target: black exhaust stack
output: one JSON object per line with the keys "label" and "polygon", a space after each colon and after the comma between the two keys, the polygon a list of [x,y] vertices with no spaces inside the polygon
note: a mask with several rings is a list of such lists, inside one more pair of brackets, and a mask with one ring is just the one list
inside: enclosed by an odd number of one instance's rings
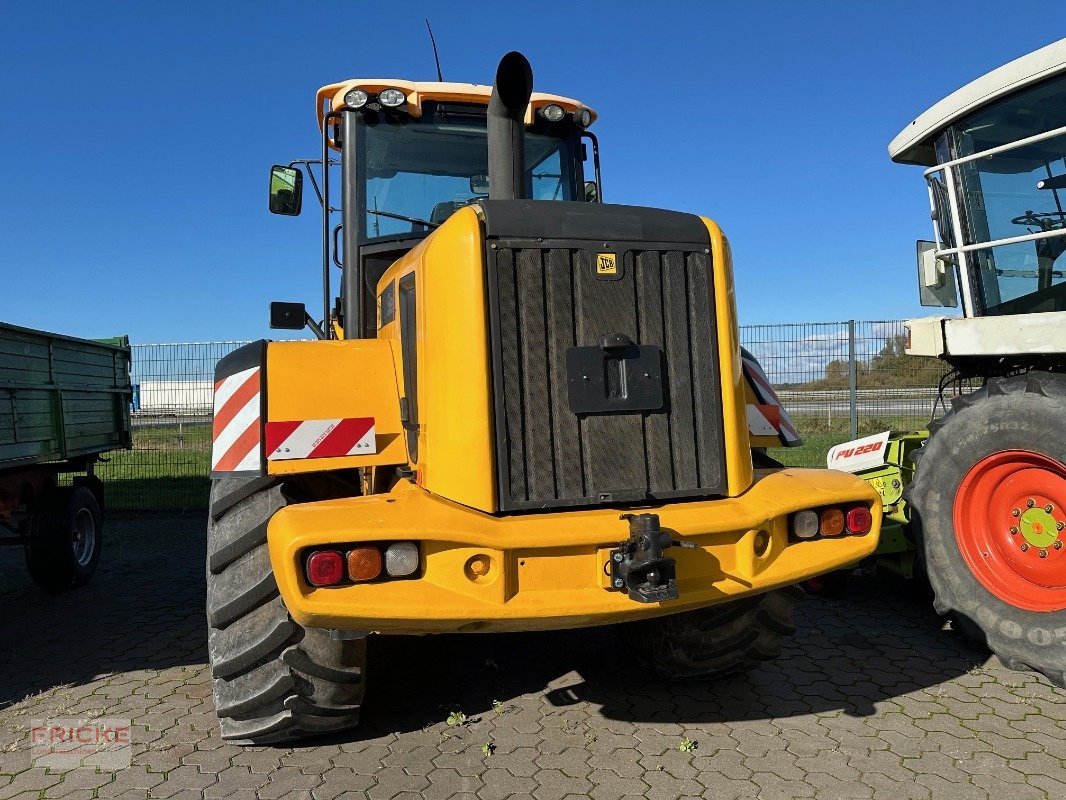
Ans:
{"label": "black exhaust stack", "polygon": [[503,56],[499,64],[487,112],[489,199],[522,199],[524,191],[524,118],[532,90],[533,75],[529,62],[520,52],[512,51]]}

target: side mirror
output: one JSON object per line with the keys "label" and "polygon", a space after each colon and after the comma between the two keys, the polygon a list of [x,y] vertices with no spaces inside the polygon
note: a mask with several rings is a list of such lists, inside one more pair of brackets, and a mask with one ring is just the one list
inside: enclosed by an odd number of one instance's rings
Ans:
{"label": "side mirror", "polygon": [[597,202],[599,194],[598,187],[596,181],[587,181],[584,185],[584,200],[587,202]]}
{"label": "side mirror", "polygon": [[309,316],[303,303],[281,302],[270,302],[270,325],[271,329],[296,330],[301,330],[306,326],[320,339],[325,338],[322,328]]}
{"label": "side mirror", "polygon": [[958,303],[955,271],[953,265],[946,260],[936,257],[936,242],[919,240],[916,246],[920,305],[928,307],[957,307]]}
{"label": "side mirror", "polygon": [[304,303],[280,302],[270,302],[270,327],[274,329],[303,330],[308,315]]}
{"label": "side mirror", "polygon": [[301,170],[291,167],[273,165],[270,171],[269,206],[270,213],[293,216],[299,215],[302,207],[302,190],[303,178]]}
{"label": "side mirror", "polygon": [[471,193],[477,195],[487,195],[490,190],[489,175],[478,174],[470,177],[469,184]]}

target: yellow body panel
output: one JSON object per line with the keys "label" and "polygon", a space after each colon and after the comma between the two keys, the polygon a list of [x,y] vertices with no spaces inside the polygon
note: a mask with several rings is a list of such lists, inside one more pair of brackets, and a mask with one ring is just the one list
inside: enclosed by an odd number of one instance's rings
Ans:
{"label": "yellow body panel", "polygon": [[[756,482],[739,498],[660,505],[650,508],[677,537],[697,545],[698,550],[670,549],[669,554],[677,559],[678,600],[644,605],[607,588],[604,569],[610,550],[629,535],[617,508],[500,517],[484,514],[441,499],[406,481],[386,494],[289,506],[276,513],[268,525],[269,553],[280,591],[291,616],[304,626],[400,633],[552,629],[618,622],[676,612],[775,588],[853,563],[874,552],[882,513],[877,493],[858,477],[839,472],[793,469],[756,473]],[[308,547],[401,539],[418,541],[422,554],[421,577],[334,588],[311,588],[302,577],[301,553]],[[788,542],[787,515],[799,509],[848,502],[867,502],[873,507],[874,527],[870,534],[800,542]],[[759,531],[769,535],[769,546],[759,556],[756,541]],[[489,565],[480,576],[468,567],[474,557]]]}
{"label": "yellow body panel", "polygon": [[[415,480],[427,490],[467,506],[489,512],[496,510],[491,391],[483,243],[480,221],[472,207],[458,210],[436,231],[387,270],[378,285],[378,295],[392,282],[414,272],[416,301],[419,444]],[[400,332],[398,321],[380,330],[378,336],[399,338]]]}
{"label": "yellow body panel", "polygon": [[753,473],[745,405],[745,386],[740,355],[739,323],[737,319],[731,251],[728,241],[717,224],[706,218],[702,218],[710,236],[713,280],[716,294],[714,299],[721,375],[724,445],[727,480],[727,496],[735,497],[745,491],[752,483]]}
{"label": "yellow body panel", "polygon": [[399,361],[398,343],[388,340],[313,341],[271,342],[267,347],[266,382],[266,422],[371,417],[375,419],[377,453],[371,455],[289,460],[267,460],[267,473],[277,475],[389,464],[405,464],[407,457],[400,419],[398,376]]}

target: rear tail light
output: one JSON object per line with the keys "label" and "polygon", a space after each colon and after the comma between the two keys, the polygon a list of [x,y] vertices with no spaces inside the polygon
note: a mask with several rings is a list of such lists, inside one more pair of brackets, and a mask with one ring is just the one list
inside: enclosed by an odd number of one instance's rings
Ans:
{"label": "rear tail light", "polygon": [[382,558],[381,551],[375,546],[364,546],[352,549],[348,552],[347,559],[348,575],[352,581],[368,581],[379,577],[382,571]]}
{"label": "rear tail light", "polygon": [[819,523],[819,532],[824,536],[836,536],[841,535],[844,531],[845,522],[844,513],[838,508],[826,508],[821,511]]}
{"label": "rear tail light", "polygon": [[306,562],[306,574],[308,582],[313,586],[330,586],[341,582],[345,578],[344,565],[344,558],[339,551],[330,550],[312,552]]}
{"label": "rear tail light", "polygon": [[304,569],[307,582],[313,587],[337,587],[388,579],[419,578],[420,558],[420,549],[417,542],[406,541],[389,543],[354,543],[335,546],[340,549],[308,549],[304,551]]}
{"label": "rear tail light", "polygon": [[385,567],[387,574],[391,577],[404,577],[415,573],[419,566],[419,552],[417,546],[414,542],[399,542],[391,545],[385,550]]}
{"label": "rear tail light", "polygon": [[855,506],[848,510],[845,523],[848,533],[858,534],[866,533],[872,528],[872,515],[869,509],[865,506]]}
{"label": "rear tail light", "polygon": [[814,510],[804,510],[793,515],[792,524],[792,533],[795,538],[803,540],[807,539],[811,539],[817,536],[819,531],[819,515]]}

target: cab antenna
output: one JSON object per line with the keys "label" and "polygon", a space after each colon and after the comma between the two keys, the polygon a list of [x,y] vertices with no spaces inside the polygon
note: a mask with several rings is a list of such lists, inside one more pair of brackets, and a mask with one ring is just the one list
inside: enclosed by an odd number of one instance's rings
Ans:
{"label": "cab antenna", "polygon": [[438,81],[443,82],[443,78],[436,44],[432,29],[428,17],[425,20],[431,43],[437,71]]}

